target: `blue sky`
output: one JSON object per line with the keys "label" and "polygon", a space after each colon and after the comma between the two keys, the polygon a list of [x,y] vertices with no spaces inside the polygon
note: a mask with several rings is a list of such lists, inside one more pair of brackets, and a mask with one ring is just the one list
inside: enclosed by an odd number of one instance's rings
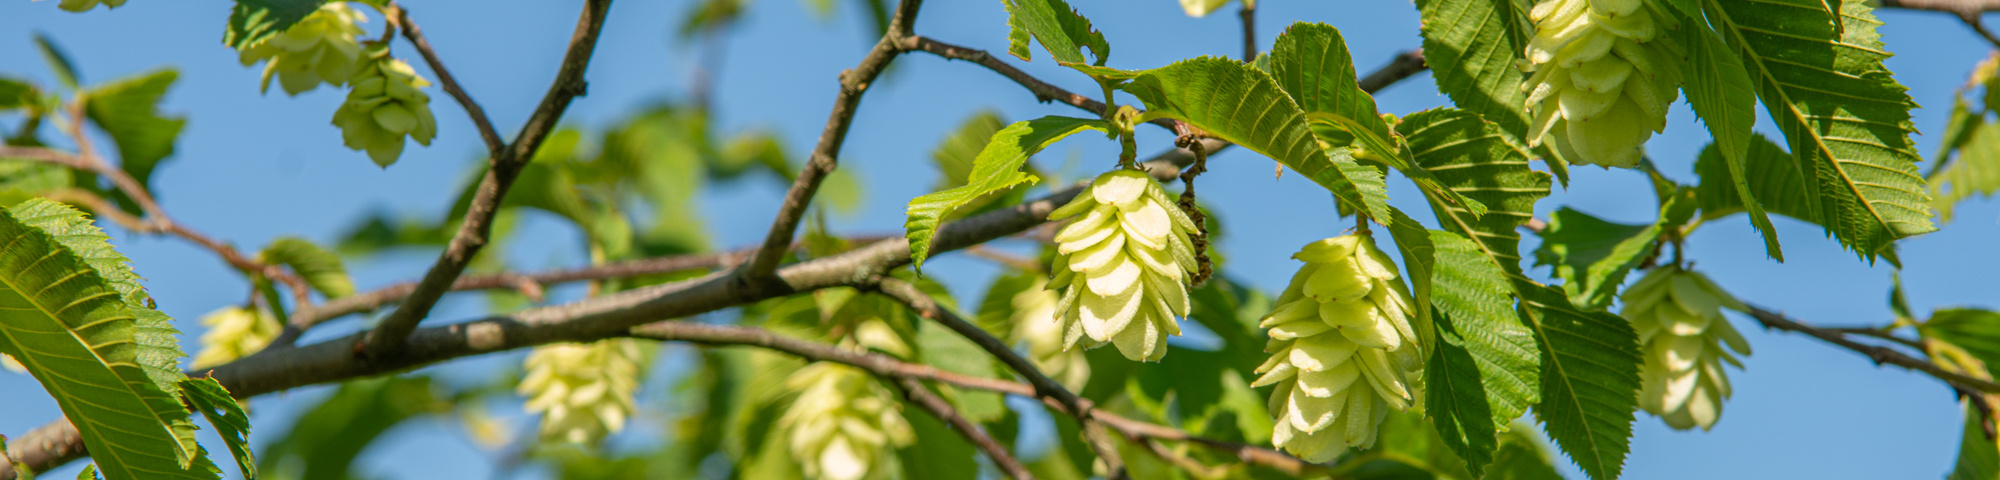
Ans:
{"label": "blue sky", "polygon": [[[482,147],[471,125],[441,91],[432,90],[440,134],[430,148],[409,148],[399,163],[385,171],[342,145],[329,119],[342,94],[325,88],[295,98],[257,92],[259,70],[239,66],[234,52],[219,44],[230,3],[131,0],[121,9],[72,15],[45,1],[0,4],[0,72],[54,84],[29,41],[34,31],[46,32],[70,52],[88,84],[171,65],[182,73],[164,108],[190,117],[175,156],[154,176],[155,192],[177,220],[251,250],[282,234],[329,241],[368,211],[440,215]],[[1940,476],[1950,468],[1958,443],[1960,413],[1951,392],[1936,380],[1874,366],[1863,357],[1796,335],[1766,332],[1741,316],[1732,318],[1757,350],[1735,374],[1736,394],[1713,432],[1676,432],[1641,414],[1624,478],[1904,478]],[[842,168],[859,172],[867,188],[859,213],[835,217],[834,231],[859,235],[901,231],[903,204],[934,184],[928,152],[939,139],[977,109],[996,109],[1008,120],[1079,113],[1068,106],[1037,104],[1025,90],[975,65],[911,54],[868,93],[842,156]],[[873,42],[859,8],[841,1],[832,19],[816,18],[801,1],[756,1],[729,47],[717,94],[716,131],[768,128],[780,133],[796,159],[816,140],[835,90],[835,74],[855,64]],[[1811,225],[1775,217],[1789,263],[1769,261],[1746,220],[1735,217],[1702,227],[1689,241],[1689,257],[1720,284],[1746,300],[1813,323],[1844,326],[1884,323],[1891,268],[1859,261]],[[411,1],[407,6],[447,64],[505,133],[515,132],[548,86],[581,2],[501,0],[474,3]],[[1303,243],[1343,232],[1324,191],[1295,175],[1273,181],[1271,160],[1237,149],[1218,156],[1202,181],[1202,198],[1232,229],[1219,246],[1230,258],[1229,275],[1268,290],[1280,288],[1297,265],[1287,257]],[[696,51],[671,37],[689,1],[615,3],[588,78],[590,93],[572,106],[564,122],[587,128],[613,124],[651,102],[685,97]],[[1903,242],[1904,279],[1918,311],[1952,305],[1995,306],[2000,205],[1975,199],[1943,231]],[[1235,55],[1242,50],[1233,8],[1204,19],[1189,19],[1169,0],[1075,2],[1112,41],[1114,68],[1149,68],[1197,55]],[[1881,11],[1891,67],[1921,106],[1914,121],[1922,131],[1939,132],[1953,93],[1988,46],[1950,16],[1925,12]],[[194,350],[201,314],[243,300],[244,282],[214,257],[179,240],[135,236],[109,229]],[[1402,1],[1311,2],[1266,0],[1259,13],[1262,50],[1293,20],[1325,22],[1341,29],[1364,72],[1421,43],[1415,7]],[[387,478],[487,477],[498,455],[473,447],[450,422],[426,421],[402,427],[363,456],[361,471]],[[1650,191],[1638,173],[1578,167],[1571,185],[1539,204],[1542,215],[1566,205],[1611,220],[1640,223],[1654,216]],[[761,180],[710,186],[700,206],[720,246],[742,246],[761,240],[784,186]],[[998,53],[1005,48],[1006,29],[1001,3],[932,1],[919,19],[917,33]],[[494,251],[524,269],[581,264],[576,231],[541,217]],[[1707,133],[1682,105],[1648,150],[1666,173],[1686,182]],[[60,414],[27,376],[0,374],[0,433],[21,433]],[[357,284],[364,289],[422,275],[434,253],[412,252],[352,263]],[[1078,161],[1079,175],[1108,168],[1117,154],[1114,145],[1083,134],[1036,159],[1047,169]],[[925,269],[951,286],[962,303],[976,301],[994,267],[949,254]],[[328,391],[321,386],[270,396],[256,402],[259,433],[274,432]],[[1382,112],[1407,113],[1447,104],[1424,73],[1378,94]],[[518,364],[520,354],[503,354],[433,369],[458,382],[478,382]],[[1043,59],[1028,63],[1006,58],[1031,74],[1079,92],[1096,92],[1089,80]],[[465,319],[485,310],[479,295],[448,297],[431,321]],[[1149,127],[1138,138],[1145,153],[1167,147],[1169,135]],[[1416,191],[1400,184],[1390,191],[1398,206],[1419,210]],[[358,324],[348,320],[310,338],[352,331]],[[662,400],[667,387],[655,381],[641,399]],[[1918,138],[1922,153],[1934,151],[1935,136]],[[398,41],[395,55],[416,58]],[[1775,136],[1766,117],[1757,128]]]}

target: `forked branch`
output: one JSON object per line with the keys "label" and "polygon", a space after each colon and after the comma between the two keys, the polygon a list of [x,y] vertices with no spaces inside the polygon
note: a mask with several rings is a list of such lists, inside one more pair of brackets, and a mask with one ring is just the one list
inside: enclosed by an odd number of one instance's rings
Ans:
{"label": "forked branch", "polygon": [[[444,251],[404,301],[356,346],[367,358],[380,359],[397,349],[451,287],[474,257],[490,240],[493,218],[513,182],[574,98],[585,94],[586,84],[583,77],[595,48],[611,0],[587,0],[555,79],[546,95],[511,144],[491,152],[488,170],[481,181],[463,221]],[[478,124],[483,119],[483,111],[460,88],[450,87],[455,98],[459,98]],[[431,62],[442,83],[447,76],[441,62],[435,62],[435,53],[423,48],[427,62]],[[421,40],[421,33],[410,33],[413,42]],[[407,12],[397,16],[407,23]],[[405,32],[416,32],[416,28],[406,28]]]}
{"label": "forked branch", "polygon": [[842,72],[839,78],[840,88],[822,133],[808,161],[789,189],[760,249],[737,273],[740,282],[768,282],[793,241],[797,228],[822,182],[838,165],[838,157],[863,95],[890,63],[903,52],[902,39],[911,35],[922,0],[902,0],[892,18],[883,37],[855,68]]}

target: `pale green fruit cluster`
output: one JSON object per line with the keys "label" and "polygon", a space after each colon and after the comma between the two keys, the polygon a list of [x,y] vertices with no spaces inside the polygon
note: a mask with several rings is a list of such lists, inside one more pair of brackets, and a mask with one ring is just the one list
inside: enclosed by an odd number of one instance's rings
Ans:
{"label": "pale green fruit cluster", "polygon": [[1736,355],[1749,356],[1750,347],[1745,339],[1721,314],[1723,307],[1747,312],[1747,307],[1699,273],[1667,266],[1655,269],[1626,290],[1621,297],[1625,305],[1620,314],[1630,321],[1638,334],[1645,363],[1641,371],[1642,388],[1639,399],[1642,409],[1660,417],[1672,428],[1686,430],[1699,426],[1706,431],[1715,424],[1721,413],[1723,401],[1731,395],[1731,386],[1722,366],[1725,362],[1739,369],[1743,367]]}
{"label": "pale green fruit cluster", "polygon": [[1082,351],[1067,349],[1057,315],[1057,306],[1061,297],[1044,288],[1047,280],[1037,278],[1035,284],[1011,298],[1013,310],[1009,320],[1014,325],[1008,340],[1017,344],[1026,344],[1028,357],[1040,371],[1072,390],[1079,389],[1088,381],[1091,369]]}
{"label": "pale green fruit cluster", "polygon": [[351,79],[351,86],[346,100],[335,113],[332,123],[341,128],[345,145],[353,150],[366,150],[373,161],[384,168],[393,163],[400,157],[407,137],[427,147],[436,133],[436,121],[429,107],[430,96],[418,89],[430,83],[418,76],[407,63],[389,56],[386,47],[379,47],[364,55],[363,65]]}
{"label": "pale green fruit cluster", "polygon": [[268,312],[261,309],[232,306],[216,310],[202,317],[201,322],[208,330],[199,338],[203,348],[196,354],[192,365],[196,370],[225,364],[260,351],[282,332],[282,324]]}
{"label": "pale green fruit cluster", "polygon": [[1654,134],[1664,129],[1668,105],[1676,100],[1681,79],[1679,65],[1684,56],[1668,31],[1677,28],[1675,21],[1650,0],[1545,0],[1529,12],[1537,31],[1527,48],[1524,69],[1534,74],[1522,86],[1529,94],[1526,106],[1536,115],[1529,139],[1538,146],[1545,136],[1552,136],[1557,149],[1572,162],[1624,168],[1635,167],[1642,157],[1638,149]]}
{"label": "pale green fruit cluster", "polygon": [[894,396],[862,371],[844,365],[820,362],[809,365],[794,373],[786,382],[787,388],[800,393],[789,409],[779,420],[778,426],[789,433],[789,445],[793,459],[799,463],[808,478],[824,480],[858,480],[868,476],[871,471],[894,471],[899,463],[895,450],[914,442],[914,432],[902,415]]}
{"label": "pale green fruit cluster", "polygon": [[62,0],[59,4],[59,8],[72,12],[83,12],[91,10],[101,3],[107,6],[107,8],[116,8],[122,6],[126,0]]}
{"label": "pale green fruit cluster", "polygon": [[540,426],[541,438],[545,441],[566,442],[589,445],[595,444],[608,435],[622,430],[634,410],[634,393],[639,386],[643,355],[637,339],[608,339],[588,344],[565,343],[535,347],[524,362],[528,374],[517,386],[517,393],[527,397],[526,412],[543,414]]}
{"label": "pale green fruit cluster", "polygon": [[1176,316],[1185,316],[1189,308],[1188,283],[1198,267],[1189,234],[1197,228],[1157,182],[1143,172],[1122,169],[1098,176],[1086,191],[1048,216],[1052,221],[1078,217],[1054,237],[1059,252],[1050,269],[1054,274],[1047,288],[1064,291],[1055,309],[1061,314],[1065,345],[1094,348],[1110,342],[1129,360],[1158,361],[1167,352],[1167,337],[1181,335]]}
{"label": "pale green fruit cluster", "polygon": [[261,89],[267,91],[272,79],[277,78],[284,91],[292,96],[314,89],[321,83],[336,86],[345,85],[360,64],[363,48],[356,38],[364,33],[358,24],[366,20],[362,12],[349,6],[346,2],[329,2],[287,29],[251,45],[240,52],[239,60],[245,67],[265,60]]}
{"label": "pale green fruit cluster", "polygon": [[1367,237],[1350,235],[1313,242],[1293,257],[1306,262],[1277,301],[1276,309],[1260,324],[1270,332],[1266,350],[1273,355],[1256,371],[1263,374],[1252,386],[1276,385],[1267,405],[1275,420],[1273,444],[1311,462],[1328,462],[1349,448],[1369,448],[1375,444],[1378,428],[1391,410],[1404,411],[1419,405],[1424,350],[1410,322],[1410,296],[1399,280],[1395,264],[1378,250]]}

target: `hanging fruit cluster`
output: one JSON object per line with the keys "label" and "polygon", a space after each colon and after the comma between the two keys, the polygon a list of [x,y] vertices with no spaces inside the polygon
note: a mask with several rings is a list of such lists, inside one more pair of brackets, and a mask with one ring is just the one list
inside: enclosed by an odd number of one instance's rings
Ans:
{"label": "hanging fruit cluster", "polygon": [[1641,408],[1660,417],[1672,428],[1686,430],[1698,426],[1705,430],[1711,428],[1720,417],[1723,401],[1731,395],[1731,387],[1723,367],[1724,362],[1742,369],[1738,355],[1747,356],[1751,350],[1746,340],[1721,314],[1722,307],[1747,312],[1746,306],[1710,281],[1705,275],[1673,266],[1665,266],[1655,269],[1628,288],[1622,296],[1625,306],[1620,314],[1631,322],[1639,336],[1644,364],[1641,370],[1642,388],[1639,399]]}
{"label": "hanging fruit cluster", "polygon": [[1086,191],[1048,216],[1053,221],[1079,217],[1056,235],[1058,254],[1050,270],[1055,273],[1047,288],[1063,291],[1056,310],[1061,317],[1065,344],[1094,348],[1111,342],[1130,360],[1158,361],[1167,352],[1167,337],[1181,334],[1177,319],[1189,311],[1189,283],[1198,267],[1189,235],[1198,229],[1155,180],[1143,172],[1121,169],[1098,176]]}
{"label": "hanging fruit cluster", "polygon": [[1527,107],[1536,116],[1529,137],[1538,146],[1546,136],[1551,137],[1557,150],[1574,163],[1630,168],[1638,164],[1641,157],[1639,149],[1654,133],[1664,130],[1667,106],[1677,100],[1682,52],[1668,31],[1677,28],[1672,17],[1647,0],[1550,0],[1535,6],[1530,13],[1537,32],[1527,48],[1524,69],[1533,73],[1522,88],[1529,93]]}
{"label": "hanging fruit cluster", "polygon": [[1424,351],[1411,324],[1410,296],[1399,280],[1395,265],[1364,236],[1351,235],[1312,242],[1293,257],[1305,262],[1278,300],[1276,308],[1262,323],[1271,337],[1265,350],[1273,354],[1257,371],[1263,374],[1252,386],[1276,385],[1267,405],[1275,420],[1273,444],[1314,463],[1329,461],[1349,448],[1370,448],[1375,442],[1378,428],[1391,410],[1404,411],[1419,405]]}

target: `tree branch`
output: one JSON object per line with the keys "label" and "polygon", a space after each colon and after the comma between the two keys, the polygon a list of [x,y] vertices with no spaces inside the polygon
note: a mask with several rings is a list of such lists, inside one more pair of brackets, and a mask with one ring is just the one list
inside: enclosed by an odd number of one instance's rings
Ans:
{"label": "tree branch", "polygon": [[1127,478],[1122,460],[1115,445],[1104,431],[1104,426],[1092,419],[1092,407],[1089,401],[1081,398],[1041,372],[1029,361],[1015,352],[1003,342],[939,305],[928,295],[909,283],[891,278],[882,278],[877,286],[881,292],[908,306],[920,316],[942,324],[970,340],[1024,377],[1035,389],[1036,396],[1054,399],[1078,420],[1086,440],[1106,466],[1110,479]]}
{"label": "tree branch", "polygon": [[[472,259],[489,242],[493,218],[511,185],[573,99],[586,93],[586,83],[583,78],[598,39],[611,0],[587,0],[556,77],[544,98],[525,124],[512,144],[492,154],[489,168],[477,190],[463,222],[446,248],[403,303],[355,346],[356,351],[371,359],[381,359],[399,347],[452,285]],[[465,102],[469,113],[475,108],[467,96]]]}
{"label": "tree branch", "polygon": [[1008,451],[1007,447],[997,442],[977,426],[961,415],[947,402],[932,392],[917,379],[904,377],[890,380],[896,384],[910,402],[921,406],[938,418],[945,421],[987,455],[1001,471],[1011,478],[1018,480],[1032,480],[1036,477]]}
{"label": "tree branch", "polygon": [[410,20],[407,9],[392,0],[387,6],[389,21],[400,27],[403,35],[416,49],[429,67],[437,76],[441,87],[460,104],[475,125],[488,150],[490,155],[500,155],[507,147],[484,110],[472,99],[450,73],[423,35],[417,24]]}
{"label": "tree branch", "polygon": [[1860,353],[1868,357],[1877,365],[1888,364],[1919,372],[1942,380],[1954,388],[1961,388],[1989,393],[2000,393],[2000,383],[1949,371],[1933,363],[1912,357],[1901,352],[1883,346],[1863,344],[1847,338],[1845,334],[1804,324],[1788,318],[1782,314],[1751,305],[1749,314],[1766,328],[1803,333],[1826,342]]}
{"label": "tree branch", "polygon": [[862,97],[875,80],[903,50],[900,39],[911,35],[922,0],[902,0],[890,22],[883,37],[854,69],[843,72],[839,77],[840,88],[821,136],[808,161],[794,181],[759,250],[738,272],[740,281],[767,282],[791,244],[797,228],[824,178],[837,167],[838,157]]}
{"label": "tree branch", "polygon": [[[452,291],[499,289],[520,289],[525,285],[544,285],[634,277],[706,268],[720,268],[735,264],[748,257],[748,250],[719,253],[669,256],[608,264],[600,266],[527,273],[506,273],[469,275],[458,278],[451,286]],[[297,310],[289,318],[284,332],[270,344],[274,349],[292,346],[302,334],[321,323],[347,315],[372,311],[403,299],[417,288],[416,282],[404,282]]]}
{"label": "tree branch", "polygon": [[[259,274],[285,285],[298,305],[311,304],[310,288],[303,279],[280,267],[263,263],[244,255],[232,246],[215,240],[205,234],[174,221],[159,204],[146,187],[120,168],[97,157],[87,136],[79,134],[74,137],[81,153],[73,154],[43,147],[21,147],[0,145],[0,157],[30,160],[52,164],[94,174],[110,180],[117,189],[138,205],[147,217],[139,218],[128,214],[112,203],[90,192],[78,189],[62,189],[50,194],[56,200],[83,204],[97,215],[106,217],[121,226],[142,234],[171,235],[193,243],[213,253],[233,268],[246,273]],[[73,121],[81,122],[83,118],[79,112]]]}

